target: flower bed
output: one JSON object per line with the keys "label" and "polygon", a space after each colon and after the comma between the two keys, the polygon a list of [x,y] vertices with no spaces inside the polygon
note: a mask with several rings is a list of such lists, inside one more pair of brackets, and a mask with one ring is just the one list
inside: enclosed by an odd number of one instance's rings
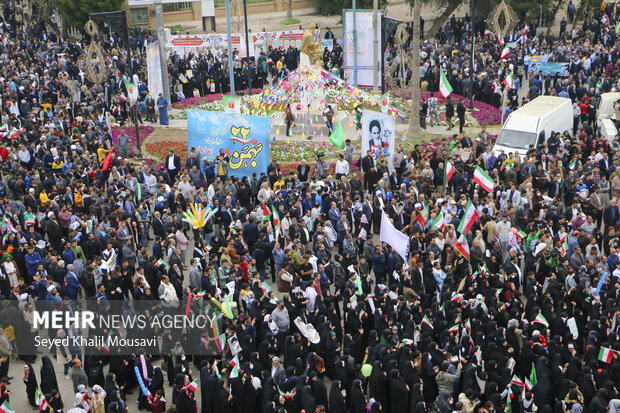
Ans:
{"label": "flower bed", "polygon": [[[438,137],[426,142],[421,142],[420,145],[422,153],[432,153],[437,152],[438,148],[444,143],[449,146],[452,142],[453,138],[451,137]],[[497,135],[490,135],[490,139],[494,142],[497,138]],[[457,137],[457,142],[462,138]],[[473,136],[472,139],[476,139]]]}
{"label": "flower bed", "polygon": [[[127,134],[130,140],[129,156],[138,156],[136,137],[136,132],[134,126],[119,127],[120,126],[114,126],[111,128],[112,142],[115,147],[118,141],[118,137],[123,133]],[[139,141],[141,145],[146,139],[155,129],[151,126],[139,126]]]}
{"label": "flower bed", "polygon": [[[175,154],[179,155],[182,165],[184,165],[188,157],[188,146],[187,142],[167,141],[157,142],[150,143],[146,145],[146,149],[152,154],[157,156],[164,161],[170,149],[174,150]],[[163,167],[165,166],[163,162],[159,163],[159,161],[153,159],[148,161],[153,161],[149,164],[147,161],[147,166],[151,167],[155,166],[156,169],[161,169],[158,167]]]}
{"label": "flower bed", "polygon": [[214,101],[202,104],[198,106],[191,107],[187,109],[183,109],[178,113],[170,115],[170,119],[187,119],[187,110],[193,109],[194,110],[202,110],[218,112],[222,112],[224,111],[221,99],[220,101]]}
{"label": "flower bed", "polygon": [[[217,101],[222,101],[224,94],[209,94],[205,96],[191,97],[187,98],[182,101],[174,103],[172,107],[176,109],[192,109],[205,104]],[[252,89],[252,94],[258,94],[264,91],[261,89]]]}
{"label": "flower bed", "polygon": [[[474,109],[470,115],[477,120],[480,126],[487,125],[497,125],[501,124],[501,109],[495,107],[480,101],[474,100],[473,103]],[[411,94],[401,97],[391,96],[391,104],[404,110],[408,113],[410,110],[410,100],[413,96]],[[435,96],[438,100],[438,112],[441,125],[446,125],[445,118],[445,110],[446,100],[442,98],[435,91]],[[462,101],[467,110],[471,107],[469,99],[457,94],[451,94],[450,96],[456,109],[457,104]],[[421,92],[421,98],[426,99],[430,97],[431,92]],[[471,122],[466,122],[466,126],[471,126]],[[458,120],[455,115],[455,123],[458,124]],[[430,124],[428,118],[426,124]]]}

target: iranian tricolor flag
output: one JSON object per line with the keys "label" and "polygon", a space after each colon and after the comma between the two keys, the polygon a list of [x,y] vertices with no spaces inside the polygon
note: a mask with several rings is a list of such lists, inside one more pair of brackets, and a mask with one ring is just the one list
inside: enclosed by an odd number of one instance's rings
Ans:
{"label": "iranian tricolor flag", "polygon": [[289,399],[294,397],[294,396],[290,391],[288,392],[284,392],[278,387],[277,387],[279,394],[286,399]]}
{"label": "iranian tricolor flag", "polygon": [[501,53],[501,59],[505,59],[509,57],[510,55],[510,48],[507,46],[505,46]]}
{"label": "iranian tricolor flag", "polygon": [[263,216],[262,221],[268,221],[270,218],[270,214],[269,210],[266,205],[266,202],[264,202],[263,205]]}
{"label": "iranian tricolor flag", "polygon": [[477,166],[474,172],[473,178],[474,182],[478,183],[481,187],[487,191],[487,192],[492,193],[494,188],[494,183],[492,178],[479,166]]}
{"label": "iranian tricolor flag", "polygon": [[517,376],[515,374],[511,380],[511,384],[512,384],[523,387],[524,386],[524,382]]}
{"label": "iranian tricolor flag", "polygon": [[24,215],[24,220],[26,225],[28,226],[33,225],[36,223],[34,215],[32,212],[25,212]]}
{"label": "iranian tricolor flag", "polygon": [[570,171],[575,170],[576,166],[576,161],[573,161],[569,163],[569,169],[572,170]]}
{"label": "iranian tricolor flag", "polygon": [[15,410],[11,409],[11,408],[9,403],[7,399],[1,406],[0,404],[0,412],[5,413],[15,413]]}
{"label": "iranian tricolor flag", "polygon": [[429,205],[427,204],[422,211],[420,211],[417,215],[417,220],[421,227],[425,228],[429,220],[430,214]]}
{"label": "iranian tricolor flag", "polygon": [[260,286],[260,288],[263,292],[264,293],[268,293],[271,289],[271,288],[267,282],[265,281],[264,280]]}
{"label": "iranian tricolor flag", "polygon": [[232,368],[229,378],[234,378],[238,377],[241,370],[239,366],[239,360],[237,355],[235,355],[235,357],[231,360],[230,364]]}
{"label": "iranian tricolor flag", "polygon": [[452,302],[456,302],[462,299],[463,297],[463,295],[459,293],[456,293],[452,295],[451,300]]}
{"label": "iranian tricolor flag", "polygon": [[455,325],[450,328],[449,328],[448,332],[450,333],[454,333],[458,332],[459,327],[458,324],[455,324]]}
{"label": "iranian tricolor flag", "polygon": [[527,391],[531,391],[534,386],[528,379],[526,376],[525,381],[525,387]]}
{"label": "iranian tricolor flag", "polygon": [[275,235],[277,240],[278,237],[280,232],[280,227],[281,225],[279,215],[275,208],[274,208],[272,204],[272,214],[274,229]]}
{"label": "iranian tricolor flag", "polygon": [[484,35],[485,37],[490,36],[495,36],[493,32],[491,30],[487,29],[486,29],[484,33]]}
{"label": "iranian tricolor flag", "polygon": [[444,184],[447,188],[449,182],[451,179],[455,171],[455,167],[454,166],[451,162],[447,161],[446,160],[446,165],[444,171]]}
{"label": "iranian tricolor flag", "polygon": [[461,233],[461,234],[456,243],[455,242],[455,247],[464,258],[468,258],[470,254],[469,249],[468,243],[464,233]]}
{"label": "iranian tricolor flag", "polygon": [[359,316],[359,320],[362,321],[362,320],[367,314],[365,310],[363,309],[361,309],[358,315]]}
{"label": "iranian tricolor flag", "polygon": [[21,129],[13,128],[10,133],[9,136],[10,139],[13,140],[17,139],[21,134],[24,130],[25,129]]}
{"label": "iranian tricolor flag", "polygon": [[199,379],[195,379],[195,380],[188,384],[187,389],[188,389],[193,392],[196,392],[197,389],[199,384],[200,384],[200,380]]}
{"label": "iranian tricolor flag", "polygon": [[215,337],[215,342],[217,347],[220,352],[224,350],[226,345],[226,338],[225,334],[222,334],[222,335]]}
{"label": "iranian tricolor flag", "polygon": [[523,33],[520,40],[521,40],[522,43],[525,43],[527,40],[528,26],[525,26]]}
{"label": "iranian tricolor flag", "polygon": [[565,234],[560,240],[561,244],[560,249],[560,254],[563,256],[565,256],[567,252],[568,248],[567,239]]}
{"label": "iranian tricolor flag", "polygon": [[35,404],[39,407],[39,411],[42,411],[48,408],[48,405],[47,400],[43,394],[39,389],[38,386],[35,390]]}
{"label": "iranian tricolor flag", "polygon": [[444,217],[442,213],[440,211],[437,216],[433,221],[431,226],[437,230],[441,231],[443,230],[445,226]]}
{"label": "iranian tricolor flag", "polygon": [[428,326],[432,329],[434,330],[434,328],[430,320],[427,315],[425,315],[422,320],[422,324],[426,324]]}
{"label": "iranian tricolor flag", "polygon": [[514,82],[514,81],[512,72],[505,77],[505,78],[503,82],[507,87],[509,91],[513,86]]}
{"label": "iranian tricolor flag", "polygon": [[468,203],[466,207],[462,218],[457,231],[461,234],[467,233],[472,227],[475,222],[479,217],[479,215],[476,209],[471,200],[468,200]]}
{"label": "iranian tricolor flag", "polygon": [[541,314],[543,313],[539,313],[533,321],[533,323],[538,323],[542,324],[546,327],[549,327],[549,324],[545,317]]}
{"label": "iranian tricolor flag", "polygon": [[440,68],[440,78],[439,91],[441,98],[445,99],[451,94],[453,90],[447,78],[443,69],[444,68]]}
{"label": "iranian tricolor flag", "polygon": [[602,361],[609,364],[611,363],[614,352],[615,351],[605,347],[601,347],[598,356],[598,360]]}

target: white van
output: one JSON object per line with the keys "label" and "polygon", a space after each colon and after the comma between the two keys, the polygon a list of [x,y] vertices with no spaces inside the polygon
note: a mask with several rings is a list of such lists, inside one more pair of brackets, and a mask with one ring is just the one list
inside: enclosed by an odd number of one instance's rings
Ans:
{"label": "white van", "polygon": [[552,132],[558,132],[562,133],[567,130],[572,131],[573,123],[573,113],[571,100],[567,98],[548,96],[540,96],[510,114],[499,133],[497,140],[493,149],[497,155],[503,150],[506,154],[518,152],[522,160],[531,144],[537,148],[550,137]]}
{"label": "white van", "polygon": [[614,120],[616,120],[614,105],[620,98],[620,92],[610,92],[601,94],[597,109],[596,123],[599,133],[608,140],[613,140],[618,133]]}

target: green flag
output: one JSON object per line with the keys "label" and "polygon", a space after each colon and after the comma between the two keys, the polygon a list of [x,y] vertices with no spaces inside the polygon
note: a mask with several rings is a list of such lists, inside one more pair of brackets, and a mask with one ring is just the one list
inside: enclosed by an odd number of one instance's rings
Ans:
{"label": "green flag", "polygon": [[534,387],[537,383],[537,375],[536,371],[535,364],[533,361],[531,367],[531,372],[529,381]]}
{"label": "green flag", "polygon": [[141,192],[142,192],[141,189],[141,185],[139,182],[137,185],[137,198],[140,203],[142,195]]}
{"label": "green flag", "polygon": [[344,135],[340,120],[338,122],[333,132],[330,136],[330,141],[337,147],[341,150],[345,149],[344,139]]}
{"label": "green flag", "polygon": [[620,22],[619,22],[616,28],[616,33],[619,34],[620,34]]}

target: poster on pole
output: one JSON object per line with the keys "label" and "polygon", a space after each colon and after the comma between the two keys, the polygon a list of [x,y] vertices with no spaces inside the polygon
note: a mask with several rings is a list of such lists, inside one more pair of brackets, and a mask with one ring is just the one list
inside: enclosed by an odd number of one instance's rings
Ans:
{"label": "poster on pole", "polygon": [[393,162],[393,154],[395,150],[395,140],[396,120],[395,116],[386,114],[368,109],[364,109],[362,113],[362,156],[365,156],[367,151],[370,150],[375,161],[383,154],[387,161],[390,172],[394,169]]}
{"label": "poster on pole", "polygon": [[321,47],[321,48],[323,51],[326,47],[330,52],[333,51],[333,39],[324,39],[320,41]]}
{"label": "poster on pole", "polygon": [[[373,10],[358,10],[355,11],[356,31],[353,27],[353,10],[343,10],[343,17],[344,49],[343,64],[346,78],[348,82],[352,84],[354,79],[354,55],[357,55],[357,78],[358,86],[373,86],[373,82],[374,68],[376,61],[374,54],[375,38],[377,39],[378,55],[381,56],[381,16],[385,14],[384,10],[378,11],[378,21],[376,29],[373,29],[374,15]],[[356,53],[354,53],[354,37],[355,31],[357,34],[357,42]],[[379,80],[383,77],[379,72]],[[378,71],[381,71],[380,64]]]}
{"label": "poster on pole", "polygon": [[148,45],[146,52],[147,56],[147,66],[148,88],[150,94],[156,100],[160,93],[163,93],[162,74],[159,47],[159,40]]}
{"label": "poster on pole", "polygon": [[270,161],[270,142],[269,138],[270,124],[270,117],[250,116],[237,114],[196,110],[189,110],[187,123],[188,131],[188,148],[194,147],[204,160],[214,161],[221,148],[228,157],[228,175],[240,177],[245,176],[251,177],[252,173],[266,170]]}

